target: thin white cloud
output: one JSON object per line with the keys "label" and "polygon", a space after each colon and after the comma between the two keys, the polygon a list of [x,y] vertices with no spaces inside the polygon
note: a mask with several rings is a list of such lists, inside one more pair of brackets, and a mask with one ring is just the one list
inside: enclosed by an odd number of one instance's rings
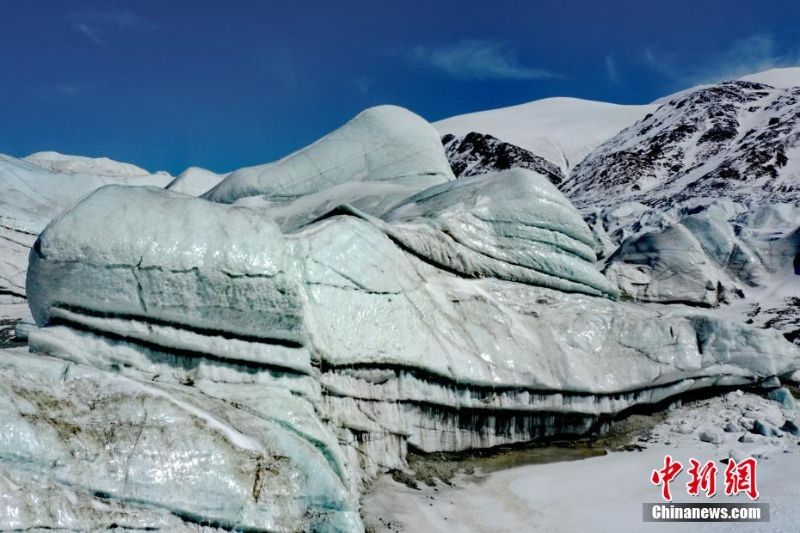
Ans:
{"label": "thin white cloud", "polygon": [[109,9],[107,10],[83,10],[72,13],[68,18],[74,29],[84,35],[97,45],[106,46],[106,35],[116,30],[122,29],[127,30],[153,30],[158,28],[156,24],[129,9]]}
{"label": "thin white cloud", "polygon": [[607,55],[605,59],[605,66],[607,75],[609,79],[613,84],[618,86],[621,85],[621,79],[614,59],[612,55]]}
{"label": "thin white cloud", "polygon": [[745,75],[774,68],[800,65],[800,57],[796,51],[791,54],[781,52],[778,45],[772,37],[767,35],[753,35],[753,36],[737,41],[728,49],[712,57],[713,65],[703,81],[709,82],[739,78]]}
{"label": "thin white cloud", "polygon": [[746,75],[775,68],[796,66],[800,65],[800,50],[782,51],[771,35],[756,34],[736,41],[727,49],[714,53],[708,54],[702,63],[689,68],[678,68],[675,61],[668,57],[657,56],[652,50],[643,50],[644,61],[653,69],[669,79],[687,86],[714,83],[726,80],[737,79]]}
{"label": "thin white cloud", "polygon": [[541,69],[528,67],[520,64],[513,50],[505,43],[482,40],[465,40],[453,45],[437,47],[416,46],[406,54],[414,63],[427,65],[456,78],[482,80],[494,79],[517,80],[534,80],[558,78],[557,74]]}
{"label": "thin white cloud", "polygon": [[97,44],[101,46],[105,45],[104,40],[100,37],[99,33],[96,29],[89,25],[84,23],[75,23],[72,27],[85,35],[91,40]]}

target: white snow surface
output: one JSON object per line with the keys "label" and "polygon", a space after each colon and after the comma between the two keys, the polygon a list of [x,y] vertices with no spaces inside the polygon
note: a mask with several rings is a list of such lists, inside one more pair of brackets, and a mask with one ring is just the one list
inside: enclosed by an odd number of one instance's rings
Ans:
{"label": "white snow surface", "polygon": [[600,144],[655,110],[658,105],[621,105],[571,98],[549,98],[509,107],[466,114],[439,121],[433,124],[441,134],[449,133],[460,136],[473,132],[489,134],[503,141],[520,147],[546,159],[561,168],[565,175],[591,151]]}
{"label": "white snow surface", "polygon": [[[750,394],[733,392],[723,397],[703,401],[672,411],[666,421],[658,425],[644,439],[633,442],[644,451],[613,452],[603,456],[575,461],[525,466],[487,473],[478,470],[472,476],[461,475],[453,485],[421,486],[419,491],[399,484],[386,477],[380,479],[362,502],[366,524],[378,533],[390,531],[421,531],[451,533],[532,531],[551,532],[595,531],[612,533],[709,531],[794,532],[800,527],[796,506],[800,485],[794,481],[800,473],[800,440],[790,433],[778,430],[777,435],[768,437],[751,432],[756,419],[768,427],[779,427],[787,420],[797,422],[798,414],[794,408],[787,409],[772,401]],[[751,503],[747,495],[728,496],[724,494],[724,459],[731,457],[738,461],[752,456],[757,460],[757,485],[760,495],[758,502],[770,504],[770,523],[643,523],[642,504],[661,502],[661,488],[650,483],[651,472],[662,467],[668,453],[685,468],[671,485],[673,501],[683,503]],[[687,470],[691,457],[701,462],[714,461],[717,467],[717,494],[711,498],[686,494]]]}
{"label": "white snow surface", "polygon": [[[765,84],[777,88],[788,88],[800,86],[800,67],[786,67],[784,68],[776,68],[743,76],[739,80]],[[662,104],[704,88],[712,87],[715,84],[702,84],[662,97],[654,101],[653,104]]]}
{"label": "white snow surface", "polygon": [[762,83],[778,88],[787,88],[800,86],[800,67],[788,67],[786,68],[776,68],[742,77],[741,80]]}

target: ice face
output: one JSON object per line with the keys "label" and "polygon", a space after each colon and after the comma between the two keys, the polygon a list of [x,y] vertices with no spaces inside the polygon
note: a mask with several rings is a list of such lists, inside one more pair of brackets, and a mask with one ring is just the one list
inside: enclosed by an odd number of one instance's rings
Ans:
{"label": "ice face", "polygon": [[764,290],[775,283],[774,277],[790,267],[800,248],[796,209],[786,204],[752,208],[726,200],[696,198],[692,202],[680,203],[665,211],[658,211],[642,205],[628,202],[612,208],[594,209],[584,214],[606,258],[605,274],[619,287],[624,298],[653,302],[686,302],[696,305],[719,306]]}
{"label": "ice face", "polygon": [[[304,418],[310,417],[306,425],[319,424],[301,399],[273,387],[271,397],[243,384],[228,384],[224,398],[216,398],[211,378],[199,376],[200,388],[133,378],[84,364],[74,364],[49,357],[3,352],[0,361],[0,404],[4,413],[1,424],[3,498],[0,528],[51,527],[91,530],[100,527],[177,527],[176,517],[188,523],[205,523],[221,527],[267,531],[318,530],[358,532],[361,528],[352,495],[322,452],[303,431]],[[81,349],[107,360],[119,357],[120,347],[84,335]],[[237,372],[231,367],[227,376],[214,376],[218,390]],[[235,401],[248,391],[251,409],[244,409]],[[62,347],[79,338],[74,336],[62,338]],[[328,446],[335,446],[325,431],[317,431],[328,439]]]}
{"label": "ice face", "polygon": [[[408,445],[424,451],[451,451],[591,432],[601,420],[640,403],[655,403],[692,389],[752,382],[800,369],[798,351],[776,332],[755,330],[688,310],[648,308],[614,301],[606,280],[593,268],[592,236],[577,212],[544,178],[527,171],[511,171],[447,183],[411,196],[378,218],[351,208],[342,208],[284,235],[265,209],[220,205],[159,189],[105,186],[51,224],[32,251],[28,282],[32,308],[41,328],[30,333],[30,346],[113,382],[123,376],[147,390],[156,405],[151,414],[178,404],[203,433],[219,434],[236,446],[221,454],[224,466],[261,452],[269,465],[287,455],[281,440],[254,440],[252,413],[288,432],[295,462],[274,471],[277,492],[261,492],[253,506],[254,523],[286,527],[297,515],[279,513],[273,508],[287,506],[302,514],[318,502],[340,502],[324,519],[346,530],[359,530],[353,503],[362,485],[381,471],[402,466]],[[137,501],[228,525],[229,508],[197,508],[164,496],[157,481],[135,472],[142,491]],[[218,498],[202,477],[180,478],[208,500],[245,498],[251,488],[233,467],[213,471],[234,493]],[[64,478],[64,483],[125,498],[104,470],[95,475],[110,486],[99,490],[86,479]],[[190,458],[207,453],[205,440],[198,438],[181,453]],[[305,469],[314,467],[330,481],[309,488]],[[45,461],[24,451],[24,459],[46,473]],[[234,403],[234,415],[220,410],[219,401]],[[61,411],[52,416],[71,419],[82,414]],[[46,438],[33,431],[30,442]]]}

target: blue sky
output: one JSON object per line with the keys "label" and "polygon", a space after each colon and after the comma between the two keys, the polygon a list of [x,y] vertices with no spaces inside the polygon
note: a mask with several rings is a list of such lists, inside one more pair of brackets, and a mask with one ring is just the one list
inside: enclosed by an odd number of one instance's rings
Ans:
{"label": "blue sky", "polygon": [[276,159],[313,141],[369,106],[387,103],[402,105],[433,121],[462,113],[512,105],[550,96],[570,96],[622,103],[644,103],[686,87],[774,67],[800,65],[800,7],[796,0],[755,0],[646,2],[622,1],[395,1],[281,2],[249,0],[210,1],[29,0],[3,2],[0,24],[0,152],[18,156],[42,150],[112,158],[176,174],[191,164],[221,172]]}

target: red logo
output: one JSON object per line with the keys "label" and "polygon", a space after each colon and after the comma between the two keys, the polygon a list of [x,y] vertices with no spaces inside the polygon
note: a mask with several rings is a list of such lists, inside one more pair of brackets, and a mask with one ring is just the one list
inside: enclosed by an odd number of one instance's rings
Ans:
{"label": "red logo", "polygon": [[757,463],[754,458],[748,458],[738,463],[732,457],[729,461],[725,471],[725,495],[735,495],[741,492],[747,493],[751,500],[756,500],[759,496],[756,484],[756,471]]}
{"label": "red logo", "polygon": [[[728,462],[724,473],[725,483],[725,495],[732,496],[742,493],[747,494],[752,500],[756,500],[759,496],[757,488],[756,475],[757,461],[753,458],[748,458],[738,462],[731,458]],[[701,491],[709,498],[716,494],[716,477],[718,469],[713,460],[702,464],[693,457],[690,461],[690,467],[687,471],[690,479],[686,485],[688,495],[699,496]],[[653,484],[662,488],[662,497],[665,501],[672,502],[670,484],[683,469],[683,465],[678,461],[673,460],[672,456],[666,454],[663,469],[653,470],[650,479]]]}
{"label": "red logo", "polygon": [[672,501],[669,483],[672,481],[683,468],[682,464],[680,462],[674,461],[670,455],[666,455],[665,458],[664,468],[660,470],[653,470],[651,477],[651,482],[656,485],[662,485],[662,498],[667,501]]}
{"label": "red logo", "polygon": [[690,458],[691,467],[687,470],[692,479],[687,484],[687,491],[689,495],[697,496],[701,490],[705,492],[707,497],[712,497],[716,492],[716,478],[717,468],[714,461],[708,461],[701,469],[699,461]]}

